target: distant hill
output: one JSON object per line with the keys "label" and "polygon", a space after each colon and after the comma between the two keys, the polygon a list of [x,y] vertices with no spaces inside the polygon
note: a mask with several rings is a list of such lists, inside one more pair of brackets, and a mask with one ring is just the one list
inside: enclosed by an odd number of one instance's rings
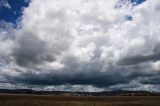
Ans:
{"label": "distant hill", "polygon": [[61,91],[37,91],[29,89],[17,89],[13,90],[9,89],[0,89],[0,93],[4,93],[19,94],[30,94],[45,95],[50,95],[65,96],[160,96],[160,93],[156,92],[142,91],[135,91],[119,90],[110,91],[96,92],[77,92]]}

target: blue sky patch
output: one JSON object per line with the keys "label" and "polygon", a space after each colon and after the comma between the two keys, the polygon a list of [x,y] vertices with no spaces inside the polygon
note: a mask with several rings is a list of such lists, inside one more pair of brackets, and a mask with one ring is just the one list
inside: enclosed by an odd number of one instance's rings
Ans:
{"label": "blue sky patch", "polygon": [[133,19],[134,18],[130,15],[127,15],[125,18],[125,20],[132,21]]}
{"label": "blue sky patch", "polygon": [[146,1],[147,0],[130,0],[132,4],[133,3],[136,5],[140,4]]}
{"label": "blue sky patch", "polygon": [[10,22],[16,24],[16,20],[22,15],[23,7],[25,7],[29,6],[29,0],[0,0],[2,6],[2,3],[5,4],[5,1],[8,5],[9,6],[11,7],[1,6],[0,7],[0,20],[3,21],[1,20],[8,22]]}

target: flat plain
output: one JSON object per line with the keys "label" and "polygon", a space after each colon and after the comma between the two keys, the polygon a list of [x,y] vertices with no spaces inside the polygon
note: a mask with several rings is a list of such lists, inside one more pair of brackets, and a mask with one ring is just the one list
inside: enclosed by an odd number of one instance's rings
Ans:
{"label": "flat plain", "polygon": [[160,106],[160,96],[106,96],[102,97],[90,96],[62,96],[44,95],[24,94],[0,94],[0,106]]}

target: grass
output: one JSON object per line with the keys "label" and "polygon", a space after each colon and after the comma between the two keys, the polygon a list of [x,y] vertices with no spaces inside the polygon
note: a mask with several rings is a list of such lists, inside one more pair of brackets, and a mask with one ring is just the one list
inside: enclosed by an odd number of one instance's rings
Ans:
{"label": "grass", "polygon": [[160,106],[160,97],[156,96],[118,96],[98,97],[94,97],[70,96],[64,97],[66,96],[57,96],[39,95],[35,95],[11,94],[0,94],[0,106]]}

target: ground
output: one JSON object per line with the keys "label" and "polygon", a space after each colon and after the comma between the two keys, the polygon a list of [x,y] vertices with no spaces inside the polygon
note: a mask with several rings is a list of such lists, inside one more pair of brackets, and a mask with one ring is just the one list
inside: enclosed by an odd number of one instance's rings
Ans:
{"label": "ground", "polygon": [[160,106],[160,96],[116,96],[98,97],[86,97],[80,96],[54,96],[44,95],[40,95],[16,94],[0,94],[0,106]]}

